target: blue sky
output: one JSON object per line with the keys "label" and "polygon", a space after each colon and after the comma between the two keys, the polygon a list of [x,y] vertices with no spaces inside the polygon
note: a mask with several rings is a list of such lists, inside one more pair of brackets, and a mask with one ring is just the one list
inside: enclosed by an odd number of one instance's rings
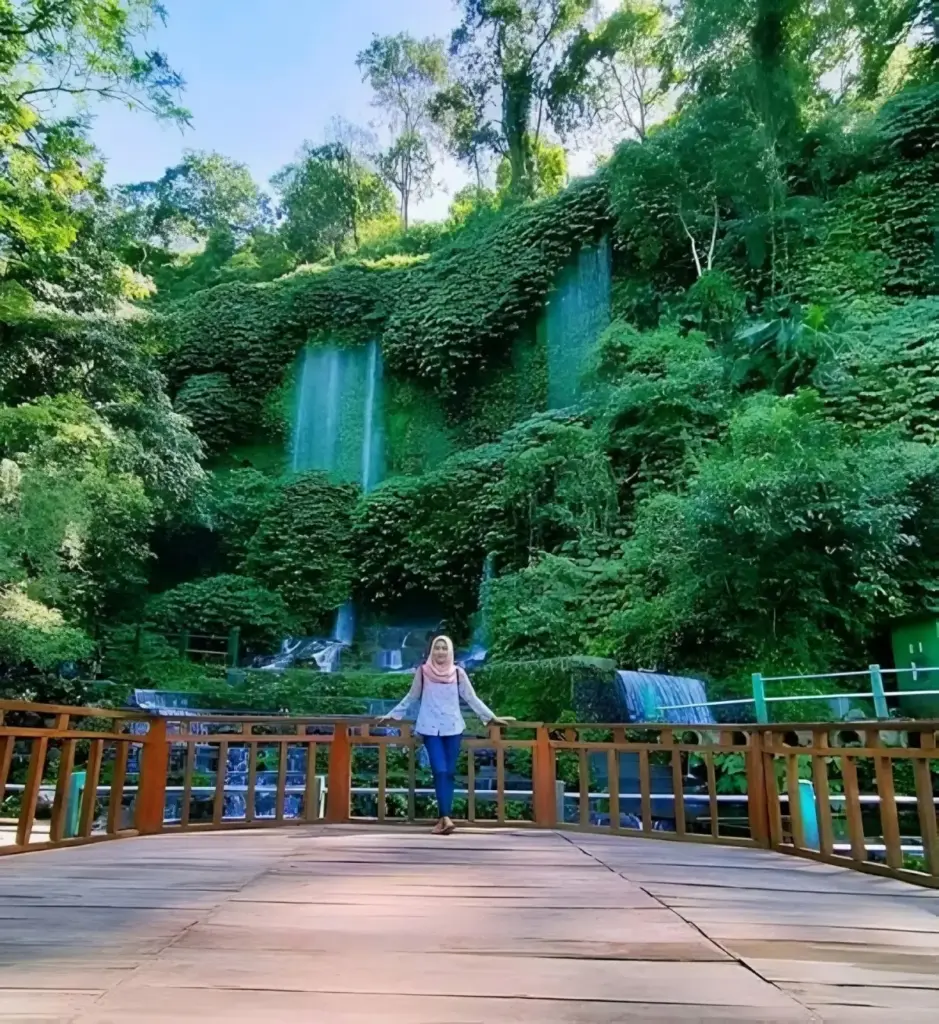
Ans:
{"label": "blue sky", "polygon": [[[178,128],[161,125],[144,113],[109,105],[97,115],[92,136],[108,161],[108,181],[116,183],[153,179],[179,160],[185,149],[214,150],[247,164],[258,181],[265,185],[273,173],[293,158],[305,138],[319,143],[334,114],[364,125],[376,118],[368,87],[362,83],[354,58],[373,35],[408,31],[418,36],[435,35],[447,38],[458,17],[451,0],[163,0],[170,16],[166,28],[154,33],[149,43],[162,49],[188,82],[184,101],[193,114],[193,127],[181,133]],[[426,219],[444,216],[450,199],[439,191],[417,211]],[[444,166],[441,173],[451,192],[466,180],[459,168]]]}

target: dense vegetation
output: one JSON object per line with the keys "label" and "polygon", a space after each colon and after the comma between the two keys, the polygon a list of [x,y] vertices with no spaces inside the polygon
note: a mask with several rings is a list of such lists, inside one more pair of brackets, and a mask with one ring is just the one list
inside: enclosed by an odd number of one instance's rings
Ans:
{"label": "dense vegetation", "polygon": [[[321,630],[342,601],[354,596],[379,616],[430,605],[462,639],[471,631],[484,559],[496,569],[484,595],[490,652],[506,662],[587,655],[733,681],[755,669],[832,670],[874,658],[892,619],[936,606],[939,583],[939,279],[939,28],[931,5],[692,0],[668,5],[625,0],[607,21],[591,20],[587,0],[462,0],[453,45],[401,36],[372,40],[358,60],[384,118],[379,140],[341,122],[274,178],[275,205],[244,168],[216,154],[191,154],[157,180],[105,191],[83,120],[43,105],[44,90],[75,88],[184,121],[167,59],[137,46],[159,5],[149,0],[0,1],[0,86],[3,90],[0,316],[0,659],[15,680],[105,648],[116,675],[137,623],[221,631],[238,624],[248,645],[264,650],[288,629]],[[285,474],[294,357],[304,344],[361,344],[379,337],[389,386],[390,478],[369,494],[316,474]],[[613,314],[575,408],[549,410],[537,325],[559,273],[581,247],[605,235],[614,242]],[[473,170],[477,184],[455,197],[446,224],[413,224],[413,205],[432,187],[435,152],[442,146]],[[604,136],[618,144],[593,177],[567,185],[563,144]],[[148,678],[166,683],[180,668],[166,649],[153,650]]]}

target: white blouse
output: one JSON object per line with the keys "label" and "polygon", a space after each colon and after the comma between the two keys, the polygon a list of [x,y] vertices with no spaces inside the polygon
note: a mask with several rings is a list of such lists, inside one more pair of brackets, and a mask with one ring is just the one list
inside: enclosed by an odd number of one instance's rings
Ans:
{"label": "white blouse", "polygon": [[412,702],[420,700],[420,707],[414,730],[418,735],[447,736],[464,733],[466,726],[459,707],[461,697],[484,724],[496,716],[478,696],[464,670],[457,667],[457,683],[437,683],[424,678],[421,668],[417,668],[409,692],[387,715],[392,719],[401,720]]}

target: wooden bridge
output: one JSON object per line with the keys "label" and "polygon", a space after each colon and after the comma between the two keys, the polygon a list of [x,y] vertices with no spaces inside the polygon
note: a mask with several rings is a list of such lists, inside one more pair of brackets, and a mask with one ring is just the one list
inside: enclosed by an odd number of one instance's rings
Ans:
{"label": "wooden bridge", "polygon": [[[937,723],[864,723],[845,733],[843,724],[690,730],[682,727],[523,724],[470,739],[464,774],[466,824],[452,837],[432,837],[418,821],[432,810],[413,737],[379,733],[370,722],[315,719],[148,719],[132,713],[6,703],[0,730],[0,789],[21,806],[7,827],[0,863],[0,1020],[105,1021],[543,1022],[678,1021],[934,1021],[939,1007],[939,895],[933,779]],[[804,805],[806,776],[814,782],[816,838]],[[50,818],[35,819],[45,786],[51,786]],[[79,805],[74,807],[74,769],[86,772]]]}

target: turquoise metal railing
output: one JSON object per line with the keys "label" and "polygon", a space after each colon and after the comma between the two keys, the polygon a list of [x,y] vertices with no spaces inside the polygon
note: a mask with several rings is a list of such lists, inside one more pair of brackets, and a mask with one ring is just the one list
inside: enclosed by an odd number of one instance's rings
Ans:
{"label": "turquoise metal railing", "polygon": [[[917,673],[939,672],[939,668],[919,667],[915,668],[889,669],[873,664],[865,670],[809,675],[798,675],[767,677],[755,672],[751,677],[752,697],[659,707],[658,712],[684,710],[692,708],[753,705],[757,724],[766,724],[770,722],[769,707],[772,703],[861,699],[873,699],[876,720],[891,718],[887,701],[887,697],[939,696],[939,689],[907,690],[885,690],[883,675],[890,674],[913,673],[915,678]],[[766,696],[765,684],[812,680],[843,679],[850,678],[869,678],[871,689],[854,693],[842,691],[823,694]]]}

